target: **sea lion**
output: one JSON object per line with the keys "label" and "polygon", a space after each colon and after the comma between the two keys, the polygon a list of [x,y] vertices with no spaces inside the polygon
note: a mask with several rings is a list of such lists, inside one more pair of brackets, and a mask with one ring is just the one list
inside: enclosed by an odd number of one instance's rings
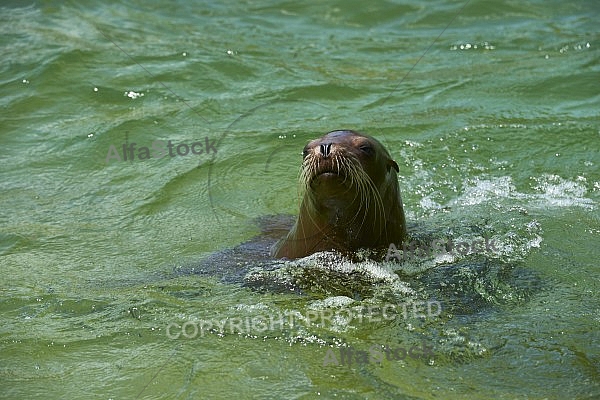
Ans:
{"label": "sea lion", "polygon": [[336,250],[343,252],[352,252],[362,248],[376,249],[389,247],[390,243],[397,245],[405,241],[407,235],[404,211],[397,178],[398,166],[383,145],[374,138],[364,134],[348,130],[336,130],[310,142],[304,148],[300,180],[304,193],[297,219],[287,236],[273,246],[271,253],[274,257],[293,259],[304,257],[319,251]]}

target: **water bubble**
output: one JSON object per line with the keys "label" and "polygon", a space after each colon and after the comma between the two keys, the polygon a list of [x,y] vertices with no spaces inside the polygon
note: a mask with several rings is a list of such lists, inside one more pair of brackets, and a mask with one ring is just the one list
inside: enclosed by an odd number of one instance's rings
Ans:
{"label": "water bubble", "polygon": [[132,99],[136,99],[136,98],[144,96],[144,93],[140,93],[132,91],[131,91],[123,93],[125,94],[123,95]]}

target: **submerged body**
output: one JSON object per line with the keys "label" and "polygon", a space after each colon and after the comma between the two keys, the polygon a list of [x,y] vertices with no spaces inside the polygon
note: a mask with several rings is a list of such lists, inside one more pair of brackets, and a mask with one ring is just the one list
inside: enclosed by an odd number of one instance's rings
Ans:
{"label": "submerged body", "polygon": [[333,131],[318,139],[313,140],[305,146],[301,174],[301,182],[304,192],[299,215],[289,234],[274,246],[272,253],[275,257],[293,259],[306,256],[319,251],[336,250],[344,252],[351,252],[363,248],[375,249],[386,248],[392,243],[399,244],[406,240],[406,224],[397,176],[398,166],[383,145],[370,136],[347,130]]}

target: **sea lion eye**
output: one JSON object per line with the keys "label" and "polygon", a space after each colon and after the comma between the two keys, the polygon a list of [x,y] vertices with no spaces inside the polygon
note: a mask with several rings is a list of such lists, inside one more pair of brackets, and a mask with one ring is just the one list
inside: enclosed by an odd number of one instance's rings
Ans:
{"label": "sea lion eye", "polygon": [[359,148],[362,152],[368,155],[372,155],[374,152],[374,151],[373,147],[369,144],[364,144],[359,147]]}

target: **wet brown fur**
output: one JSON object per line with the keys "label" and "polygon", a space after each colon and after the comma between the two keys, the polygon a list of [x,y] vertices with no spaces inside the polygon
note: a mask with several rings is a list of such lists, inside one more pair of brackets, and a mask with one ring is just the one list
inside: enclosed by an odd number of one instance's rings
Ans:
{"label": "wet brown fur", "polygon": [[274,246],[272,253],[275,257],[293,259],[306,256],[318,251],[333,250],[351,252],[363,248],[375,249],[386,248],[392,243],[398,245],[406,239],[406,224],[397,176],[398,166],[383,145],[370,136],[352,131],[333,131],[320,138],[309,142],[304,149],[304,157],[300,176],[300,180],[304,194],[296,223],[286,237],[281,240]]}

